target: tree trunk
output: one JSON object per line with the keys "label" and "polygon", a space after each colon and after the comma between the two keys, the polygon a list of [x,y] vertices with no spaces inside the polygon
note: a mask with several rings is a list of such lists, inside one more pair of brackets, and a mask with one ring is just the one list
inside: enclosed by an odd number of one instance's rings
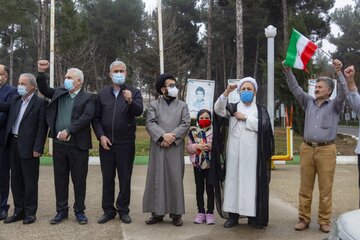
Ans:
{"label": "tree trunk", "polygon": [[41,59],[41,35],[42,29],[41,31],[42,14],[42,1],[40,0],[38,0],[38,20],[36,24],[37,26],[37,35],[36,40],[38,60]]}
{"label": "tree trunk", "polygon": [[223,67],[223,81],[224,89],[228,88],[227,87],[227,83],[226,66],[226,61],[224,41],[224,37],[222,37],[221,40],[221,51],[222,55]]}
{"label": "tree trunk", "polygon": [[96,87],[96,92],[100,92],[98,91],[100,90],[98,81],[99,77],[97,76],[99,76],[96,63],[95,58],[95,54],[97,53],[93,52],[92,51],[91,56],[94,70],[94,74]]}
{"label": "tree trunk", "polygon": [[259,56],[259,37],[257,37],[256,40],[257,41],[256,44],[255,60],[254,65],[254,71],[253,76],[256,80],[258,68]]}
{"label": "tree trunk", "polygon": [[284,36],[284,53],[286,53],[288,45],[289,40],[288,25],[288,15],[287,0],[282,0],[283,16],[283,20],[284,30],[283,28]]}
{"label": "tree trunk", "polygon": [[208,39],[207,50],[207,79],[210,80],[211,78],[211,71],[212,47],[212,24],[213,12],[213,8],[214,0],[209,0],[209,7],[208,24],[208,28],[207,33]]}
{"label": "tree trunk", "polygon": [[38,59],[43,59],[45,58],[46,48],[47,43],[46,38],[48,32],[47,29],[47,22],[49,7],[49,0],[39,0],[38,2],[38,6],[39,10],[38,10],[40,22],[39,20],[38,25],[38,32],[37,36],[38,40]]}
{"label": "tree trunk", "polygon": [[13,73],[14,57],[14,38],[13,40],[14,25],[12,24],[10,36],[10,43],[9,60],[10,60],[9,67],[9,82],[12,87],[13,85]]}
{"label": "tree trunk", "polygon": [[243,11],[242,0],[236,0],[236,42],[237,58],[236,63],[237,65],[236,76],[238,79],[243,77],[244,69],[244,58],[243,39]]}

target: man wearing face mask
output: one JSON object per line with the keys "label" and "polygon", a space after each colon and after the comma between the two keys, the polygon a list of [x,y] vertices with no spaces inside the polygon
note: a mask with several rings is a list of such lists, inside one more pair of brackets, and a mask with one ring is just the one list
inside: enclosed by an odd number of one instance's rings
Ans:
{"label": "man wearing face mask", "polygon": [[333,66],[338,77],[338,92],[336,98],[330,99],[334,86],[333,80],[328,77],[320,77],[316,80],[315,93],[315,98],[307,93],[299,86],[291,69],[283,63],[284,70],[289,89],[297,100],[305,113],[304,131],[303,142],[300,147],[300,181],[299,194],[298,221],[295,225],[295,230],[300,231],[304,230],[308,228],[311,220],[311,209],[312,197],[315,179],[317,174],[319,193],[319,201],[318,218],[319,230],[325,233],[330,232],[330,224],[332,208],[332,189],[336,164],[336,158],[337,152],[335,143],[335,139],[337,135],[338,119],[344,102],[346,98],[345,91],[346,87],[345,78],[341,72],[342,64],[337,58],[333,62]]}
{"label": "man wearing face mask", "polygon": [[81,90],[84,80],[83,72],[76,68],[71,68],[67,70],[64,82],[64,88],[50,88],[47,84],[47,77],[45,73],[49,66],[48,60],[40,60],[38,63],[38,72],[37,82],[40,91],[43,95],[51,100],[47,108],[46,115],[47,122],[50,128],[49,137],[54,138],[53,149],[53,161],[55,180],[56,206],[57,215],[49,222],[52,224],[57,224],[68,217],[68,202],[69,172],[73,183],[75,195],[75,202],[73,206],[76,218],[79,224],[87,224],[87,218],[84,213],[85,207],[86,181],[88,167],[89,151],[92,147],[90,123],[94,116],[95,110],[95,99],[91,94]]}
{"label": "man wearing face mask", "polygon": [[161,96],[156,100],[150,103],[146,115],[146,128],[151,138],[150,145],[148,170],[144,195],[143,200],[143,212],[151,212],[151,216],[145,223],[150,225],[161,222],[166,214],[170,214],[174,226],[182,226],[183,223],[181,217],[185,213],[183,184],[184,168],[184,140],[188,132],[190,125],[190,117],[187,104],[177,98],[178,90],[176,86],[176,80],[174,76],[164,73],[159,76],[156,83],[156,90]]}
{"label": "man wearing face mask", "polygon": [[14,97],[11,103],[0,102],[0,111],[8,111],[9,115],[6,128],[6,133],[5,144],[10,154],[11,178],[11,186],[14,204],[14,214],[4,220],[4,224],[12,223],[18,221],[23,220],[23,224],[30,224],[35,222],[38,203],[39,157],[43,154],[44,145],[46,140],[47,128],[45,113],[47,102],[35,94],[37,86],[34,74],[25,73],[20,75],[18,83],[18,92],[20,96]]}
{"label": "man wearing face mask", "polygon": [[[249,76],[240,80],[238,84],[229,84],[224,93],[219,97],[214,106],[215,113],[221,117],[229,119],[229,126],[226,151],[226,170],[224,194],[224,199],[222,209],[230,214],[228,220],[224,223],[224,227],[228,228],[236,226],[240,215],[248,217],[248,225],[255,228],[263,228],[268,225],[269,215],[269,188],[271,164],[271,157],[274,152],[274,140],[272,128],[269,115],[265,107],[256,104],[256,95],[258,88],[257,81]],[[228,97],[230,93],[236,89],[240,95],[240,101],[237,103],[228,103]],[[216,146],[218,140],[214,139],[213,146]]]}
{"label": "man wearing face mask", "polygon": [[[8,151],[4,151],[4,147],[5,131],[7,119],[7,112],[0,112],[0,221],[6,218],[8,214],[9,205],[7,203],[9,194],[10,176],[10,169]],[[10,102],[13,97],[17,94],[16,88],[14,88],[7,83],[9,72],[8,68],[0,63],[0,102]]]}
{"label": "man wearing face mask", "polygon": [[[129,215],[129,210],[131,187],[130,189],[132,171],[135,152],[135,138],[136,124],[135,117],[141,115],[143,110],[143,100],[139,90],[125,84],[126,73],[126,65],[121,61],[114,61],[110,66],[110,71],[109,75],[112,80],[113,84],[104,88],[99,92],[96,105],[96,113],[93,122],[93,128],[96,135],[100,142],[99,151],[103,182],[102,201],[103,215],[98,221],[99,224],[103,224],[114,218],[118,212],[122,223],[130,223],[131,219]],[[116,207],[114,207],[115,189],[115,180],[117,170],[120,190],[116,202]]]}

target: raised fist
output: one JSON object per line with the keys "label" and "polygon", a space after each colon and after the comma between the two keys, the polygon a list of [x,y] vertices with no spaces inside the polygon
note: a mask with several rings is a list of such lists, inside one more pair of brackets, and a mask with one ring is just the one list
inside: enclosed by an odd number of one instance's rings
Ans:
{"label": "raised fist", "polygon": [[48,70],[50,65],[49,62],[50,61],[44,60],[39,60],[38,63],[38,72],[46,72],[47,68]]}

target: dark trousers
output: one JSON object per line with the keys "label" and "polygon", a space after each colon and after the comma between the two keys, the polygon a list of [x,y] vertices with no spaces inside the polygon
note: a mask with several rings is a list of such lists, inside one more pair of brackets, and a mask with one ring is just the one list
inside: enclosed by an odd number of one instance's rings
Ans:
{"label": "dark trousers", "polygon": [[204,191],[206,186],[207,200],[207,213],[211,213],[212,214],[214,210],[214,188],[209,182],[209,169],[206,169],[200,170],[195,167],[194,168],[194,173],[196,188],[196,196],[198,211],[200,213],[205,213],[204,200]]}
{"label": "dark trousers", "polygon": [[10,157],[11,179],[11,187],[14,203],[15,208],[14,209],[14,214],[23,214],[26,216],[35,216],[37,211],[38,205],[38,190],[39,168],[39,158],[22,158],[19,153],[18,148],[19,148],[17,138],[11,137],[10,142]]}
{"label": "dark trousers", "polygon": [[86,181],[88,170],[89,151],[80,149],[76,146],[67,145],[59,143],[54,142],[53,158],[53,162],[55,181],[56,205],[56,212],[67,212],[69,207],[68,205],[69,183],[69,174],[71,174],[71,178],[73,183],[75,199],[75,202],[73,206],[75,213],[80,213],[84,212],[85,208]]}
{"label": "dark trousers", "polygon": [[[110,150],[104,150],[101,145],[99,146],[100,150],[100,157],[102,176],[103,180],[102,201],[102,207],[104,212],[112,212],[116,213],[116,210],[121,215],[129,213],[129,209],[131,190],[131,180],[135,150],[135,143],[130,143],[131,144],[112,145]],[[116,204],[116,208],[114,207],[115,189],[115,182],[116,170],[118,175],[119,187],[119,193],[117,197]]]}
{"label": "dark trousers", "polygon": [[10,169],[8,151],[5,150],[4,146],[0,146],[0,211],[4,210],[8,211],[9,205],[7,204],[9,195],[10,173]]}

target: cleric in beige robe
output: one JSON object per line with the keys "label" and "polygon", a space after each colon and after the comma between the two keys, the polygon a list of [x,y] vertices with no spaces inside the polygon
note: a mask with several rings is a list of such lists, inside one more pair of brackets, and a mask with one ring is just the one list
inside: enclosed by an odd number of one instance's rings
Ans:
{"label": "cleric in beige robe", "polygon": [[181,216],[185,213],[184,200],[183,180],[184,172],[184,139],[188,132],[190,125],[190,117],[187,104],[177,98],[178,90],[176,87],[176,78],[170,75],[165,73],[159,76],[156,85],[156,89],[161,96],[156,100],[150,103],[146,115],[146,128],[151,138],[150,145],[149,159],[146,184],[143,200],[143,212],[152,212],[151,217],[145,222],[148,224],[154,224],[163,221],[163,217],[168,213],[172,219],[172,223],[176,226],[182,226]]}

